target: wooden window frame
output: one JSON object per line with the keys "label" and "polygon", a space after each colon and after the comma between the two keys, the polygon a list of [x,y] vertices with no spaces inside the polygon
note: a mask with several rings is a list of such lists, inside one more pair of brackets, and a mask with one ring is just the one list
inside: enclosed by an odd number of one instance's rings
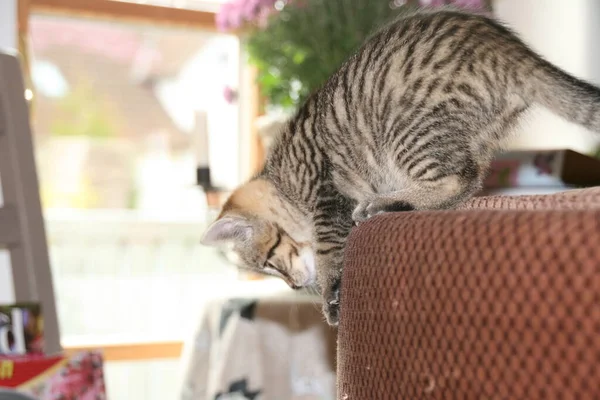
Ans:
{"label": "wooden window frame", "polygon": [[162,341],[132,342],[115,342],[77,343],[63,343],[65,355],[70,356],[83,351],[102,351],[104,362],[117,362],[140,361],[176,359],[181,356],[184,344],[182,341],[168,340]]}
{"label": "wooden window frame", "polygon": [[[74,16],[117,21],[152,24],[156,25],[195,28],[210,32],[218,31],[215,20],[215,11],[192,10],[126,2],[117,0],[18,0],[18,13],[20,38],[28,32],[29,18],[32,13]],[[255,126],[256,119],[264,113],[265,98],[261,97],[256,81],[256,70],[252,67],[246,65],[245,75],[253,77],[251,82],[245,86],[247,93],[248,108],[250,125],[246,131],[249,136],[249,169],[252,175],[261,169],[265,156],[265,151],[257,130]]]}
{"label": "wooden window frame", "polygon": [[22,32],[26,32],[28,27],[28,21],[30,13],[37,13],[86,17],[98,19],[106,19],[129,22],[136,22],[197,28],[209,31],[216,31],[215,14],[211,11],[191,10],[113,0],[19,0],[19,24]]}

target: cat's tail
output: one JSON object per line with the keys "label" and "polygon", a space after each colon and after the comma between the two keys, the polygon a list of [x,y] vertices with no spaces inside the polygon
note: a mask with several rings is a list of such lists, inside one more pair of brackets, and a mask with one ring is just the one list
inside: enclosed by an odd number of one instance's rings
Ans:
{"label": "cat's tail", "polygon": [[533,101],[544,106],[567,120],[585,127],[600,134],[600,88],[571,75],[549,62],[535,55],[533,60],[537,64],[530,77],[523,77],[525,81],[532,82],[529,95]]}

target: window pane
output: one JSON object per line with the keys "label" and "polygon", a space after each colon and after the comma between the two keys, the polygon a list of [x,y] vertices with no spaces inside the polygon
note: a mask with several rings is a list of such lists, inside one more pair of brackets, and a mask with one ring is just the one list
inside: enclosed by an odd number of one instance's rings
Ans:
{"label": "window pane", "polygon": [[112,23],[85,19],[52,17],[37,15],[31,21],[32,78],[34,85],[33,119],[37,160],[62,337],[67,342],[86,336],[117,342],[122,338],[144,341],[159,338],[182,339],[195,323],[183,303],[194,309],[229,283],[238,280],[237,270],[217,251],[199,245],[201,235],[216,211],[207,208],[204,195],[194,182],[198,153],[206,150],[206,143],[196,140],[203,129],[208,131],[214,184],[226,188],[239,184],[240,177],[238,104],[224,96],[225,88],[237,88],[239,76],[239,45],[237,37],[188,29],[160,28],[147,25]]}
{"label": "window pane", "polygon": [[[83,20],[35,16],[31,22],[32,74],[35,90],[33,114],[42,196],[44,207],[132,209],[197,214],[199,199],[194,185],[196,156],[204,144],[197,143],[194,136],[208,124],[214,183],[227,188],[236,185],[240,178],[238,105],[228,102],[223,94],[227,88],[237,88],[239,76],[239,42],[232,36],[177,29],[160,29],[145,25],[127,25]],[[208,120],[203,124],[204,113]]]}

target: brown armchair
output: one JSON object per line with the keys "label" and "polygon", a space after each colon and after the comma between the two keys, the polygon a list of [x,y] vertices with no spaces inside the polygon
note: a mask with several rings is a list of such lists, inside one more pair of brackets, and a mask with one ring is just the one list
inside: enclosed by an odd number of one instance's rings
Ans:
{"label": "brown armchair", "polygon": [[475,198],[460,210],[387,214],[372,219],[352,233],[346,254],[338,345],[338,398],[345,400],[452,399],[600,399],[600,187],[544,196]]}

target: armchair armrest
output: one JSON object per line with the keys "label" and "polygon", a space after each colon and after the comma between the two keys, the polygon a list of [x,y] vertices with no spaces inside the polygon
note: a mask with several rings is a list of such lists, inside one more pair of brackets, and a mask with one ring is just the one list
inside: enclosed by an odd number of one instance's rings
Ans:
{"label": "armchair armrest", "polygon": [[[475,199],[462,210],[387,214],[372,219],[353,232],[346,250],[338,344],[338,383],[340,399],[385,400],[432,398],[437,399],[459,398],[464,399],[499,398],[522,399],[573,398],[600,398],[600,360],[600,191],[596,189],[574,193],[528,198]],[[500,204],[506,209],[493,209]]]}

